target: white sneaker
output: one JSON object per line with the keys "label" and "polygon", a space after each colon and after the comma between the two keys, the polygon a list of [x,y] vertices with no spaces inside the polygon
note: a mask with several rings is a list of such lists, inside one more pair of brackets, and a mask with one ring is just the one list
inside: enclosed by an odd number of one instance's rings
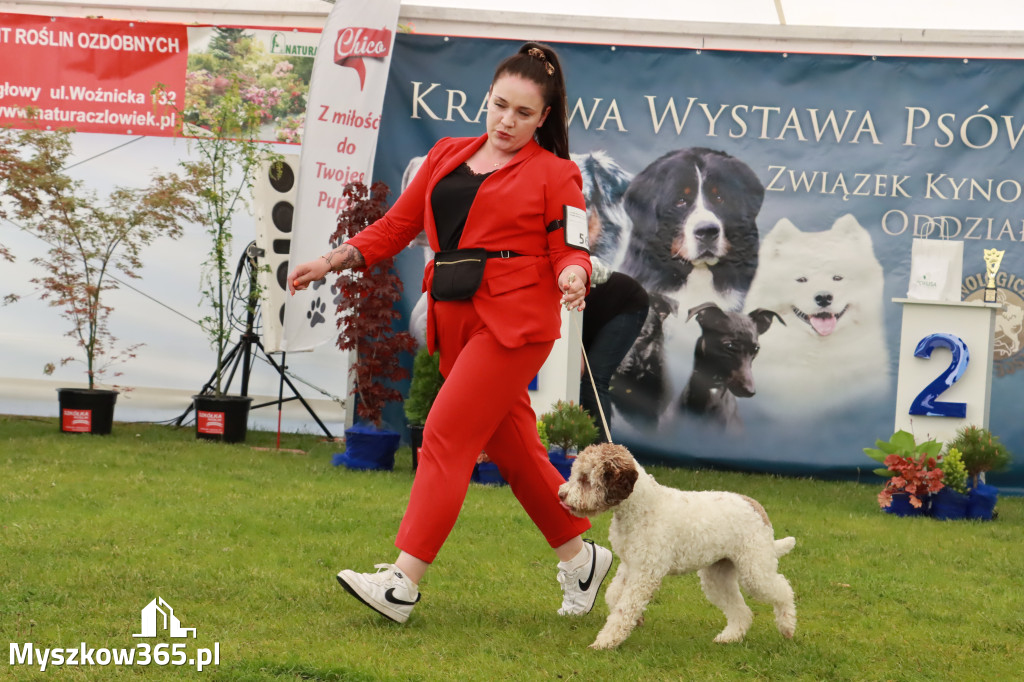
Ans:
{"label": "white sneaker", "polygon": [[571,571],[560,567],[557,578],[563,590],[563,605],[558,611],[558,615],[584,615],[591,611],[595,603],[601,586],[611,567],[613,555],[611,551],[603,547],[595,545],[593,541],[585,540],[585,548],[589,546],[590,560],[577,569]]}
{"label": "white sneaker", "polygon": [[417,586],[407,577],[394,564],[375,564],[377,573],[358,573],[348,569],[340,571],[337,576],[338,581],[349,593],[374,610],[395,622],[404,623],[408,619],[413,607],[420,599]]}

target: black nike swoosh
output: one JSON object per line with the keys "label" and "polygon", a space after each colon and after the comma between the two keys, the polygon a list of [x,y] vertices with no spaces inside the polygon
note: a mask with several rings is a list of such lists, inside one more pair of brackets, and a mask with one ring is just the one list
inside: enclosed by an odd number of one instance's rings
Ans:
{"label": "black nike swoosh", "polygon": [[417,599],[411,602],[402,600],[394,597],[395,588],[389,588],[385,593],[385,600],[391,603],[399,605],[404,605],[411,606],[416,604],[419,600],[420,595],[417,595]]}
{"label": "black nike swoosh", "polygon": [[592,582],[596,568],[596,551],[592,544],[592,558],[590,575],[586,581],[579,581],[579,587],[584,592],[588,590]]}

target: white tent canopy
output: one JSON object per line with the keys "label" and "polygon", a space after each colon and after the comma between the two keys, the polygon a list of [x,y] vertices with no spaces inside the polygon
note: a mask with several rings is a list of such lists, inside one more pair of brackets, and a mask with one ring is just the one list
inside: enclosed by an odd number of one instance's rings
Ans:
{"label": "white tent canopy", "polygon": [[[1024,17],[1016,0],[898,0],[860,0],[856,2],[829,0],[719,0],[703,3],[685,3],[678,0],[520,0],[514,3],[496,3],[491,0],[403,0],[399,17],[416,31],[520,39],[586,41],[612,44],[628,42],[670,47],[935,56],[1020,58],[1024,44]],[[148,0],[140,3],[135,0],[25,0],[18,2],[0,1],[0,12],[64,16],[94,16],[115,19],[322,28],[333,3],[325,0]]]}
{"label": "white tent canopy", "polygon": [[[518,0],[513,3],[497,3],[492,0],[403,0],[402,9],[431,8],[585,17],[603,17],[668,21],[845,28],[877,28],[1005,32],[1024,30],[1024,15],[1017,0],[897,0],[857,0],[718,0],[702,3],[673,0],[635,0],[625,3],[620,0]],[[120,16],[118,10],[130,11],[137,16],[179,10],[189,11],[192,16],[221,13],[271,17],[285,15],[325,16],[331,3],[324,0],[232,0],[153,0],[146,2],[131,0],[84,0],[75,3],[27,0],[19,2],[0,2],[0,11],[34,13]],[[67,11],[49,10],[62,5]]]}
{"label": "white tent canopy", "polygon": [[467,9],[512,10],[519,12],[677,21],[832,27],[972,30],[1024,30],[1024,15],[1017,0],[977,0],[971,3],[960,0],[845,0],[717,0],[713,2],[699,3],[674,0],[634,0],[630,3],[613,0],[520,0],[510,5],[498,5],[491,0],[405,0],[402,5]]}

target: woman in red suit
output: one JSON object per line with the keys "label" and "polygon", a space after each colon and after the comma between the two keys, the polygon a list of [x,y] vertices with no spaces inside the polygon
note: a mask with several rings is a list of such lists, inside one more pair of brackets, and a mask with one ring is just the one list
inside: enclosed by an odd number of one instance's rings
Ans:
{"label": "woman in red suit", "polygon": [[437,257],[426,266],[423,285],[428,297],[427,344],[432,353],[438,349],[445,382],[428,415],[410,499],[395,542],[400,552],[394,564],[377,564],[378,573],[339,572],[338,581],[359,600],[390,619],[404,623],[419,598],[418,584],[458,519],[477,456],[485,450],[558,557],[558,578],[563,590],[562,616],[589,613],[613,559],[610,550],[581,539],[590,522],[570,515],[560,505],[556,490],[563,481],[540,442],[527,388],[549,354],[560,328],[560,305],[583,310],[591,269],[588,251],[570,244],[565,224],[576,209],[585,209],[580,171],[569,158],[565,82],[556,53],[547,45],[528,43],[498,65],[489,92],[485,135],[475,138],[443,138],[433,147],[414,179],[383,218],[321,258],[297,266],[288,278],[292,289],[302,289],[334,270],[365,267],[400,252],[423,229]]}

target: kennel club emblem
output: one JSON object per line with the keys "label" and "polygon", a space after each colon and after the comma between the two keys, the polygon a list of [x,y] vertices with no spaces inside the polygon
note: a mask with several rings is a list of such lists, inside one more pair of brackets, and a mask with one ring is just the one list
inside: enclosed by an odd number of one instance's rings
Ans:
{"label": "kennel club emblem", "polygon": [[[1004,305],[995,318],[995,336],[993,349],[994,373],[999,377],[1010,375],[1024,367],[1024,297],[1024,279],[1002,270],[996,278],[996,302]],[[962,284],[962,296],[965,301],[982,301],[984,297],[986,280],[984,274],[965,277]]]}

